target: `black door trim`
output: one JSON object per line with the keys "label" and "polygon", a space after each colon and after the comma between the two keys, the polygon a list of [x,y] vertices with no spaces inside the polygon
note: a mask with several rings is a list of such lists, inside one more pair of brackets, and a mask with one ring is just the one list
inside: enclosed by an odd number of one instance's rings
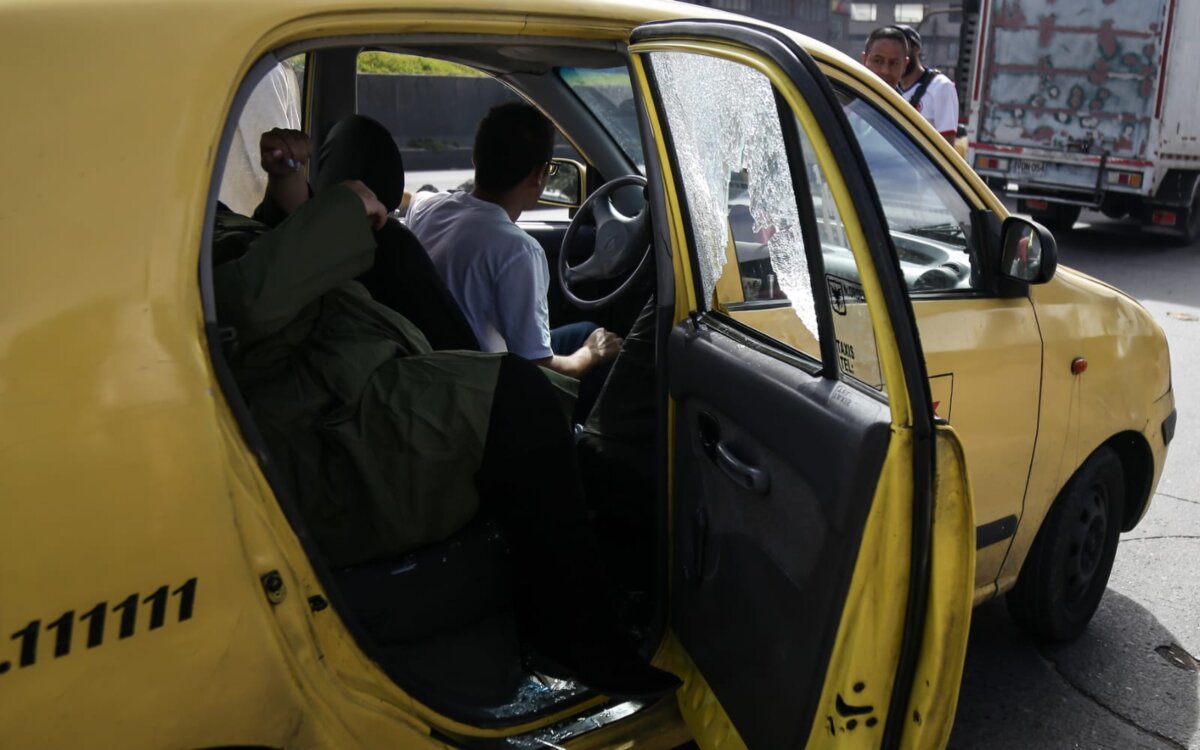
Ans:
{"label": "black door trim", "polygon": [[1015,534],[1018,523],[1017,515],[1010,515],[1002,518],[976,527],[976,549],[982,549],[1010,538]]}

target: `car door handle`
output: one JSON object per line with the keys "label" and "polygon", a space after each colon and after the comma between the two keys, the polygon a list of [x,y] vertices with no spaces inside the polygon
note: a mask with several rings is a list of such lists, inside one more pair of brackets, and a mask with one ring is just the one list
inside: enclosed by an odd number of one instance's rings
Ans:
{"label": "car door handle", "polygon": [[768,473],[763,469],[751,465],[736,457],[724,441],[718,441],[715,448],[715,455],[717,464],[728,477],[740,486],[755,493],[764,494],[770,490],[770,478]]}

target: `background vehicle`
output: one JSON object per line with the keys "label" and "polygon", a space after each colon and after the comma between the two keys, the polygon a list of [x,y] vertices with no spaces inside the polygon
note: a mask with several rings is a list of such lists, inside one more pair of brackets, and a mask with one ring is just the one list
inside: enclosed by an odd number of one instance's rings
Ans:
{"label": "background vehicle", "polygon": [[980,174],[1015,191],[1021,209],[1053,229],[1069,229],[1083,208],[1098,209],[1114,219],[1129,214],[1150,228],[1191,242],[1200,232],[1200,102],[1189,82],[1200,61],[1194,41],[1200,33],[1200,4],[1171,0],[1118,0],[1102,3],[1089,0],[1024,0],[1019,3],[984,0],[976,24],[964,23],[964,30],[977,29],[971,64],[969,127],[971,163]]}

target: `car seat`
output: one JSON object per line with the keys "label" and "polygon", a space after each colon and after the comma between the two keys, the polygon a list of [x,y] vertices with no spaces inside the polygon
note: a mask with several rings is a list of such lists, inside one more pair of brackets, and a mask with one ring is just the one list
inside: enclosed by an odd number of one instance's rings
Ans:
{"label": "car seat", "polygon": [[[377,248],[375,265],[356,280],[365,286],[373,298],[404,316],[424,333],[431,346],[437,350],[453,349],[479,351],[480,347],[463,313],[445,285],[420,241],[396,219],[389,217],[382,228],[376,232]],[[324,138],[313,166],[312,186],[317,194],[350,180],[362,181],[390,212],[402,203],[406,178],[402,155],[387,127],[370,117],[353,114],[339,120]]]}
{"label": "car seat", "polygon": [[423,332],[434,350],[459,350],[480,351],[480,346],[464,314],[442,280],[423,246],[413,233],[396,219],[390,217],[383,227],[376,232],[377,248],[375,264],[357,280],[365,286],[373,298],[404,316]]}

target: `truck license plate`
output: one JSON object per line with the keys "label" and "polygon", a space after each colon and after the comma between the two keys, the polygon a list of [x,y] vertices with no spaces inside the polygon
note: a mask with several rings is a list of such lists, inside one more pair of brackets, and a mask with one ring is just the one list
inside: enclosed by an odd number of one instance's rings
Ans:
{"label": "truck license plate", "polygon": [[1013,171],[1020,176],[1029,177],[1041,177],[1045,175],[1046,167],[1045,162],[1038,161],[1018,160],[1014,160]]}

